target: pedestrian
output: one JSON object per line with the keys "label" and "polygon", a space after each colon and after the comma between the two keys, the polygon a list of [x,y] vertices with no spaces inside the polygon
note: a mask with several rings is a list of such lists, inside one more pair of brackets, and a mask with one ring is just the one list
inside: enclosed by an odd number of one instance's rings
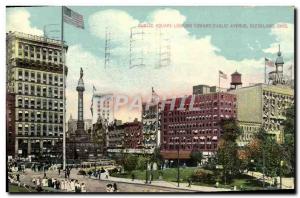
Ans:
{"label": "pedestrian", "polygon": [[86,187],[84,183],[82,183],[81,186],[81,192],[87,192],[87,191]]}
{"label": "pedestrian", "polygon": [[58,174],[60,177],[60,171],[61,171],[59,167],[58,169]]}
{"label": "pedestrian", "polygon": [[133,172],[131,176],[132,180],[133,182],[135,178],[135,177],[134,173]]}
{"label": "pedestrian", "polygon": [[21,174],[17,173],[16,178],[17,178],[17,182],[20,182],[20,175]]}
{"label": "pedestrian", "polygon": [[188,187],[191,187],[192,182],[191,178],[188,178]]}
{"label": "pedestrian", "polygon": [[70,183],[71,191],[74,192],[75,192],[75,181],[72,179]]}
{"label": "pedestrian", "polygon": [[113,185],[113,192],[118,192],[117,184],[115,182]]}

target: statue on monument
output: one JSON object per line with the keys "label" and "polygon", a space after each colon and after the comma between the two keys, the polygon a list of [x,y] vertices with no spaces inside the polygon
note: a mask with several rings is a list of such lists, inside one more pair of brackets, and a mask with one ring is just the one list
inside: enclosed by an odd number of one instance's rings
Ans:
{"label": "statue on monument", "polygon": [[80,71],[80,79],[82,79],[83,75],[83,70],[81,66]]}

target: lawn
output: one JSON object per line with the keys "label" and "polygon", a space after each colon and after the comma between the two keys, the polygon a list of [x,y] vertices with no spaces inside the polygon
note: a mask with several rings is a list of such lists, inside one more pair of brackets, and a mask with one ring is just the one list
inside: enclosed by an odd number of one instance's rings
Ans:
{"label": "lawn", "polygon": [[[239,190],[241,187],[245,190],[261,190],[262,188],[262,182],[258,181],[254,178],[248,175],[242,175],[237,178],[233,179],[231,182],[226,185],[224,185],[221,181],[219,187],[231,188],[236,185]],[[162,180],[170,182],[177,182],[177,168],[170,168],[168,169],[152,171],[153,175],[153,180],[159,180],[159,175],[162,175]],[[114,173],[110,176],[126,178],[132,178],[132,172],[135,176],[135,179],[144,180],[146,176],[146,172],[144,171],[139,170],[135,170],[130,173]],[[192,174],[196,168],[197,167],[188,167],[186,168],[180,168],[180,182],[184,182],[187,183],[188,179]],[[193,185],[208,186],[214,186],[216,182],[217,181],[212,181],[208,183],[200,182],[193,182]],[[266,182],[266,186],[268,185]]]}
{"label": "lawn", "polygon": [[30,191],[24,187],[20,186],[20,187],[16,185],[9,184],[9,192],[18,192],[22,193],[25,192],[25,193],[32,192],[36,192],[36,190],[32,189],[30,189]]}
{"label": "lawn", "polygon": [[[162,175],[162,180],[172,182],[176,182],[177,180],[177,168],[170,168],[168,169],[152,171],[153,179],[154,180],[159,180],[159,176]],[[126,173],[112,174],[111,176],[126,178],[132,178],[132,174],[134,174],[135,178],[135,179],[144,180],[145,180],[146,176],[146,171],[136,170],[135,170],[130,173]],[[187,179],[191,176],[193,172],[196,168],[194,167],[190,168],[180,168],[180,181],[183,182],[187,182]]]}

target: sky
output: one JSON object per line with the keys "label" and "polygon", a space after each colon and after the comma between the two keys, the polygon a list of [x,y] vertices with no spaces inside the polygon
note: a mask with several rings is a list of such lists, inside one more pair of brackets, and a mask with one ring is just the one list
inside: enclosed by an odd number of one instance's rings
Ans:
{"label": "sky", "polygon": [[[294,64],[294,7],[171,7],[140,7],[136,6],[128,7],[124,6],[120,7],[91,7],[87,6],[77,7],[70,6],[69,8],[83,15],[85,27],[83,30],[65,23],[64,28],[64,38],[68,45],[66,61],[69,69],[66,92],[67,102],[67,116],[77,117],[77,96],[76,87],[81,66],[84,71],[84,80],[86,90],[84,94],[84,118],[92,118],[90,110],[93,85],[99,93],[110,93],[127,95],[131,98],[142,95],[143,101],[151,94],[151,87],[153,87],[158,95],[168,97],[182,96],[192,94],[192,85],[205,84],[218,86],[218,71],[220,70],[227,74],[228,78],[221,80],[221,87],[229,87],[230,81],[230,74],[236,71],[242,73],[243,86],[264,81],[264,61],[265,57],[275,61],[279,44],[285,62],[284,71],[288,76],[288,67]],[[6,31],[18,31],[43,36],[45,31],[48,37],[60,39],[61,7],[19,7],[15,8],[7,8],[6,17]],[[145,33],[143,41],[138,34],[131,44],[132,58],[140,58],[142,53],[145,66],[130,68],[130,29],[141,24],[148,24],[148,28],[143,28]],[[163,67],[158,67],[158,50],[167,48],[170,53],[170,64]],[[125,121],[132,121],[141,112],[124,110],[115,113],[116,118]],[[105,37],[106,31],[110,33],[110,63],[104,68]],[[134,59],[136,64],[141,59]],[[274,68],[268,68],[269,72]]]}

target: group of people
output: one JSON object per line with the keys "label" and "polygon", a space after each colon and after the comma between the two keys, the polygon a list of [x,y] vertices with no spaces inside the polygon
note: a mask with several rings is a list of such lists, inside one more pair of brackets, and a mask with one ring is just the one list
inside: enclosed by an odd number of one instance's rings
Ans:
{"label": "group of people", "polygon": [[106,187],[106,192],[119,192],[118,187],[117,189],[117,184],[115,183],[113,184],[107,184]]}
{"label": "group of people", "polygon": [[73,179],[67,179],[59,180],[55,178],[50,178],[44,177],[42,180],[39,176],[39,178],[34,178],[33,177],[32,182],[36,187],[37,191],[42,191],[43,186],[44,187],[46,187],[55,188],[53,189],[69,192],[87,192],[86,185],[83,183],[81,183],[77,180]]}

